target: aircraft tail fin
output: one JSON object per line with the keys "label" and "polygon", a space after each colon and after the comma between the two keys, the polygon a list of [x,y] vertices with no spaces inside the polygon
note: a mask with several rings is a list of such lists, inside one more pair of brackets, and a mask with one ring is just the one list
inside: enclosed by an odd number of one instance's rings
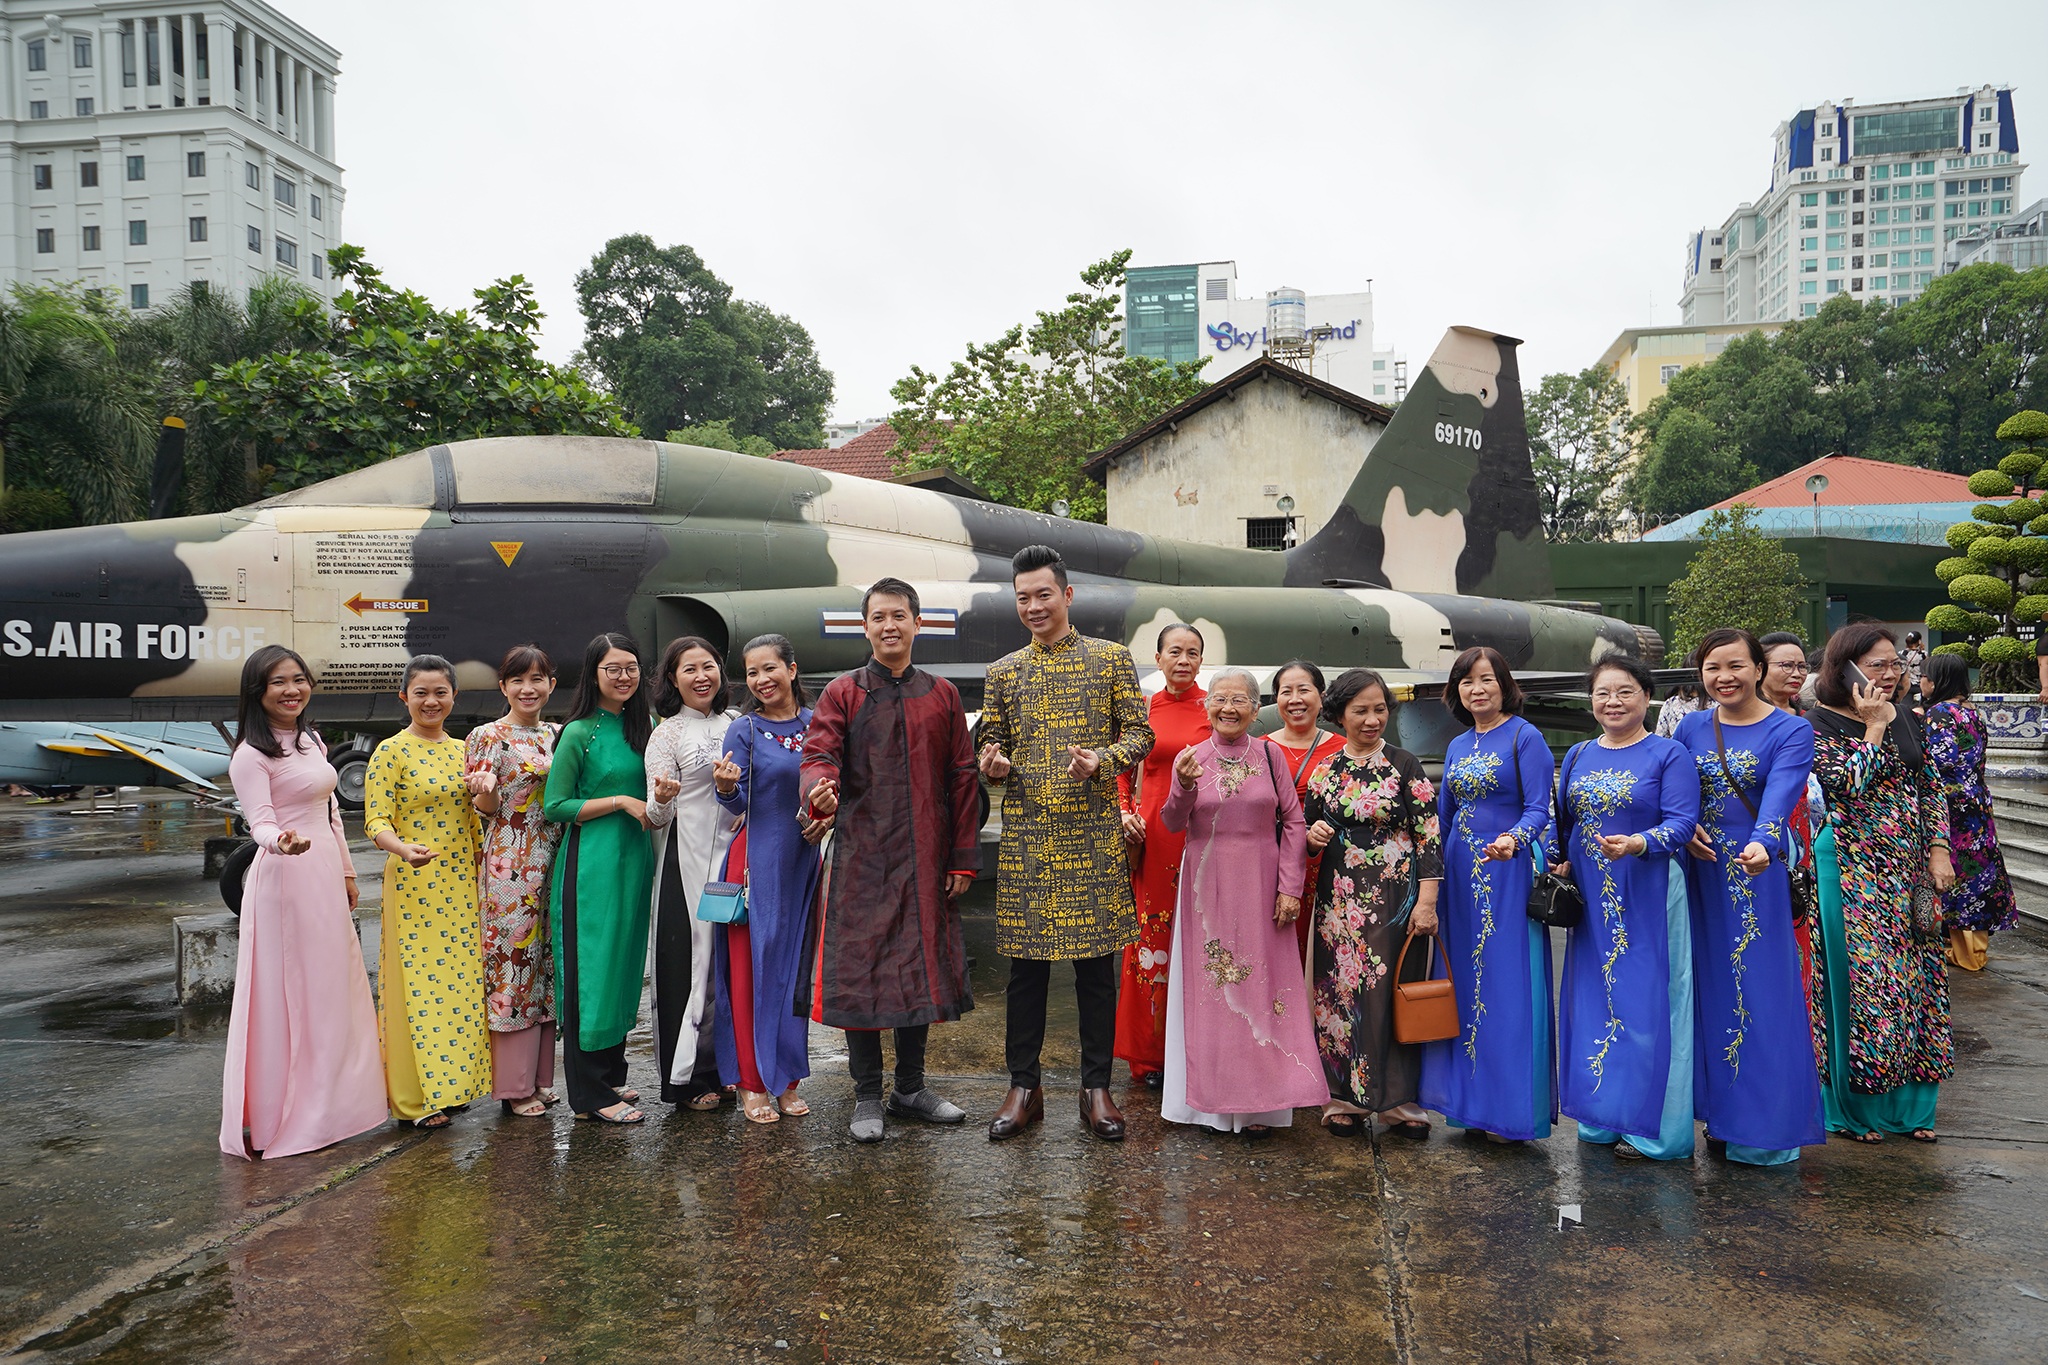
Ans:
{"label": "aircraft tail fin", "polygon": [[1307,541],[1288,553],[1287,584],[1310,586],[1336,580],[1408,591],[1529,599],[1551,596],[1552,576],[1529,452],[1515,338],[1456,325],[1448,330],[1366,458],[1334,516]]}

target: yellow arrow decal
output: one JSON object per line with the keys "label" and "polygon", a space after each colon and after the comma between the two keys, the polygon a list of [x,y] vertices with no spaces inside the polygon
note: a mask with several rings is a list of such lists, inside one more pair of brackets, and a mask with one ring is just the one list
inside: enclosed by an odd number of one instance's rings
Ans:
{"label": "yellow arrow decal", "polygon": [[359,617],[367,611],[406,613],[426,613],[429,609],[428,599],[366,599],[358,592],[343,604]]}

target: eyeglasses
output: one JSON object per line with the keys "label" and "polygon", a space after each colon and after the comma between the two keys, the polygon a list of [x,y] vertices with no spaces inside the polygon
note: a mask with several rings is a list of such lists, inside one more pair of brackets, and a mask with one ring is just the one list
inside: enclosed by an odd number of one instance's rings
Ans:
{"label": "eyeglasses", "polygon": [[1593,701],[1628,701],[1636,699],[1644,695],[1639,688],[1627,687],[1616,689],[1598,689],[1591,694]]}
{"label": "eyeglasses", "polygon": [[1781,661],[1771,665],[1772,670],[1791,674],[1804,674],[1809,672],[1808,665],[1803,661]]}
{"label": "eyeglasses", "polygon": [[1211,703],[1220,709],[1226,707],[1239,708],[1252,706],[1254,702],[1250,698],[1241,694],[1219,694],[1211,693]]}
{"label": "eyeglasses", "polygon": [[641,673],[638,664],[626,664],[624,665],[603,665],[600,670],[606,677],[615,680],[622,680],[636,677]]}
{"label": "eyeglasses", "polygon": [[1897,673],[1904,672],[1906,667],[1903,661],[1893,660],[1870,663],[1862,666],[1866,673]]}

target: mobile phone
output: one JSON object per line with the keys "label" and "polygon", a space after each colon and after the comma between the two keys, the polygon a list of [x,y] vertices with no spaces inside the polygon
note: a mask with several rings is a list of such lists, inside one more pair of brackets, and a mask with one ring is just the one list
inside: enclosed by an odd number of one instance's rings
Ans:
{"label": "mobile phone", "polygon": [[1871,679],[1860,668],[1855,661],[1851,660],[1846,663],[1853,685],[1863,687],[1873,686]]}

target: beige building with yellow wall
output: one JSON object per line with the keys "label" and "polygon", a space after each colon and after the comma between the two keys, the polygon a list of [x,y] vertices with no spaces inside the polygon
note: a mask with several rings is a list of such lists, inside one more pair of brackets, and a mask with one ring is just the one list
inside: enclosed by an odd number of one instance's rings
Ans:
{"label": "beige building with yellow wall", "polygon": [[1333,514],[1392,415],[1391,409],[1262,356],[1088,461],[1087,471],[1106,487],[1108,525],[1136,532],[1228,547],[1282,549],[1311,537]]}
{"label": "beige building with yellow wall", "polygon": [[1776,332],[1783,323],[1737,323],[1689,326],[1634,328],[1623,331],[1600,357],[1599,366],[1620,377],[1626,388],[1631,415],[1639,414],[1668,390],[1671,381],[1682,369],[1705,363],[1720,354],[1732,339],[1755,331]]}

